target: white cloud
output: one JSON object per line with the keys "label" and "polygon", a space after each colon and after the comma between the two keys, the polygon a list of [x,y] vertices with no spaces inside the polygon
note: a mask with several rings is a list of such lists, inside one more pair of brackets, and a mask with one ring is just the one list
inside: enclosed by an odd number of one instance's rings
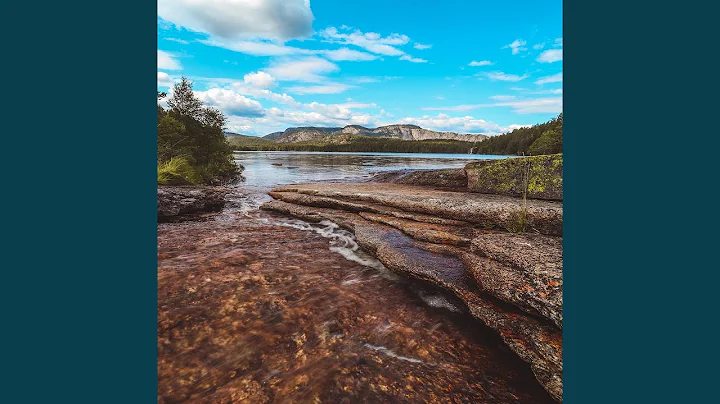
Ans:
{"label": "white cloud", "polygon": [[488,78],[492,80],[503,81],[515,82],[523,80],[529,76],[527,74],[520,76],[512,74],[507,74],[503,72],[499,71],[487,73]]}
{"label": "white cloud", "polygon": [[189,41],[180,39],[178,38],[163,38],[166,40],[175,42],[183,44],[189,44]]}
{"label": "white cloud", "polygon": [[206,105],[216,107],[227,115],[247,117],[259,117],[265,114],[261,104],[257,101],[253,100],[241,95],[234,91],[225,89],[213,88],[206,91],[194,91],[195,95]]}
{"label": "white cloud", "polygon": [[443,100],[447,99],[445,97],[441,95],[436,95],[438,96],[433,97],[439,100]]}
{"label": "white cloud", "polygon": [[158,49],[157,54],[157,68],[161,69],[170,70],[182,70],[182,67],[180,63],[175,57],[175,55]]}
{"label": "white cloud", "polygon": [[339,49],[335,50],[329,50],[322,52],[326,57],[332,60],[337,61],[367,61],[374,60],[378,58],[377,56],[370,53],[354,50],[344,47]]}
{"label": "white cloud", "polygon": [[[406,45],[410,40],[408,36],[395,33],[388,36],[384,37],[377,33],[370,32],[366,33],[356,30],[350,33],[340,32],[336,27],[330,27],[320,32],[320,35],[325,38],[328,42],[357,46],[365,49],[370,52],[387,56],[400,56],[406,53],[394,46]],[[342,30],[347,32],[347,29]]]}
{"label": "white cloud", "polygon": [[158,87],[168,87],[173,86],[174,82],[170,76],[167,73],[163,72],[157,72],[157,83]]}
{"label": "white cloud", "polygon": [[412,46],[416,49],[420,50],[424,50],[432,48],[432,45],[426,44],[416,43]]}
{"label": "white cloud", "polygon": [[263,40],[232,40],[212,38],[198,41],[204,44],[219,47],[254,56],[283,56],[303,54],[308,55],[319,53],[316,51],[288,46],[271,41]]}
{"label": "white cloud", "polygon": [[505,46],[502,48],[511,48],[512,52],[513,55],[517,54],[522,51],[527,51],[527,48],[524,46],[527,44],[525,40],[519,39],[514,40],[512,43]]}
{"label": "white cloud", "polygon": [[545,42],[541,42],[543,43],[540,43],[533,45],[533,49],[538,50],[543,49],[545,46],[546,45]]}
{"label": "white cloud", "polygon": [[404,60],[409,61],[413,63],[427,63],[428,61],[424,59],[419,58],[415,58],[409,55],[406,54],[402,56],[401,55],[400,60]]}
{"label": "white cloud", "polygon": [[270,74],[279,80],[314,82],[319,82],[327,79],[321,75],[339,70],[339,67],[333,63],[318,57],[309,57],[301,59],[279,61],[267,69]]}
{"label": "white cloud", "polygon": [[274,78],[269,74],[263,71],[249,73],[244,76],[244,81],[245,83],[257,88],[270,88],[276,85]]}
{"label": "white cloud", "polygon": [[563,39],[562,37],[560,38],[555,39],[554,43],[556,47],[562,47],[563,45]]}
{"label": "white cloud", "polygon": [[403,118],[397,121],[397,123],[404,124],[414,124],[429,129],[439,131],[449,131],[459,133],[481,133],[492,136],[508,132],[515,128],[528,125],[519,125],[515,124],[505,127],[495,123],[486,121],[482,119],[477,119],[472,116],[452,117],[441,113],[436,116],[409,117]]}
{"label": "white cloud", "polygon": [[558,113],[562,112],[562,97],[550,97],[548,98],[525,99],[517,100],[505,100],[493,103],[485,104],[471,104],[443,107],[426,107],[422,110],[439,111],[466,111],[480,108],[495,107],[511,107],[515,113],[520,114],[543,113]]}
{"label": "white cloud", "polygon": [[516,99],[518,97],[511,95],[495,95],[495,96],[488,97],[494,100],[503,101],[504,101]]}
{"label": "white cloud", "polygon": [[551,49],[545,51],[541,53],[537,59],[538,62],[545,63],[551,63],[563,60],[563,49]]}
{"label": "white cloud", "polygon": [[493,62],[488,60],[476,61],[473,60],[467,65],[475,67],[480,66],[489,66],[494,64]]}
{"label": "white cloud", "polygon": [[308,36],[313,33],[312,24],[314,19],[309,0],[187,0],[158,0],[158,15],[163,19],[193,31],[207,33],[214,37],[230,39],[267,38],[282,40]]}
{"label": "white cloud", "polygon": [[554,75],[542,77],[538,80],[534,82],[539,85],[550,83],[561,82],[562,82],[563,77],[563,73],[561,72]]}
{"label": "white cloud", "polygon": [[327,84],[312,86],[294,86],[287,89],[292,93],[301,94],[335,94],[340,93],[350,88],[355,87],[350,85],[339,83],[327,83]]}
{"label": "white cloud", "polygon": [[[414,63],[426,63],[427,60],[413,57],[397,47],[408,44],[411,40],[408,36],[396,33],[393,33],[387,36],[372,32],[364,33],[357,29],[351,32],[352,28],[345,26],[341,26],[339,30],[335,27],[329,27],[319,32],[320,36],[327,42],[356,46],[378,55],[389,56],[399,56],[401,60],[408,61]],[[432,45],[415,44],[415,49],[428,49]]]}

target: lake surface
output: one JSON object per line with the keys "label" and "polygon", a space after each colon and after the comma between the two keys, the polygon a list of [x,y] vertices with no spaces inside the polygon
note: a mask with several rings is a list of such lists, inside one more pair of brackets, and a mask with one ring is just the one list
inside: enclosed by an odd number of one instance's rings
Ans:
{"label": "lake surface", "polygon": [[332,180],[344,180],[368,177],[375,172],[405,169],[425,169],[460,168],[474,160],[511,158],[515,156],[460,154],[384,153],[317,152],[259,151],[235,152],[235,161],[246,168],[242,175],[247,179],[239,186],[253,188],[266,189],[277,185]]}

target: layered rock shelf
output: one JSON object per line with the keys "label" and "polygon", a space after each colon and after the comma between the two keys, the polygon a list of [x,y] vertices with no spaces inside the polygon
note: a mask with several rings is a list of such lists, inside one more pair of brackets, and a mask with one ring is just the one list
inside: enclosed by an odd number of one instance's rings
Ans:
{"label": "layered rock shelf", "polygon": [[[384,174],[377,179],[382,183],[320,183],[285,186],[273,189],[270,195],[275,199],[264,204],[261,208],[291,215],[310,222],[331,221],[354,233],[358,244],[366,251],[374,255],[388,268],[403,275],[438,286],[460,298],[473,316],[498,333],[507,346],[530,366],[537,379],[556,401],[562,401],[562,155],[487,161],[469,164],[462,174],[456,170],[427,171],[417,174],[406,172]],[[534,192],[528,191],[532,183]]]}

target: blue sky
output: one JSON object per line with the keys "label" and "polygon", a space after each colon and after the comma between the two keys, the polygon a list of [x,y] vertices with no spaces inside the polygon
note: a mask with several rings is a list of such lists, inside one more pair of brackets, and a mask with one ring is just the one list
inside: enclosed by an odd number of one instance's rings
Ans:
{"label": "blue sky", "polygon": [[399,123],[413,124],[435,130],[496,135],[520,126],[544,122],[562,112],[562,1],[427,1],[233,0],[158,0],[158,90],[165,91],[183,75],[191,79],[196,93],[206,104],[217,107],[228,116],[228,130],[243,134],[261,136],[295,126],[342,126],[356,124],[371,127]]}

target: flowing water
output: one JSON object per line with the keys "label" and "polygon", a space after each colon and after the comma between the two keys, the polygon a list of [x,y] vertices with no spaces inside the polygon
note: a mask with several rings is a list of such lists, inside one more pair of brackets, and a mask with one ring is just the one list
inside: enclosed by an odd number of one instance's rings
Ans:
{"label": "flowing water", "polygon": [[247,152],[234,155],[245,168],[245,183],[238,184],[222,212],[198,216],[187,222],[158,224],[158,345],[159,403],[194,402],[224,402],[273,403],[297,402],[354,403],[438,402],[538,403],[553,402],[534,378],[527,364],[511,353],[494,333],[468,315],[462,302],[431,287],[404,279],[385,268],[379,261],[360,250],[352,234],[329,222],[312,224],[257,209],[269,197],[265,194],[274,185],[325,180],[360,180],[377,171],[412,168],[422,169],[461,167],[476,155],[439,155],[356,153]]}

